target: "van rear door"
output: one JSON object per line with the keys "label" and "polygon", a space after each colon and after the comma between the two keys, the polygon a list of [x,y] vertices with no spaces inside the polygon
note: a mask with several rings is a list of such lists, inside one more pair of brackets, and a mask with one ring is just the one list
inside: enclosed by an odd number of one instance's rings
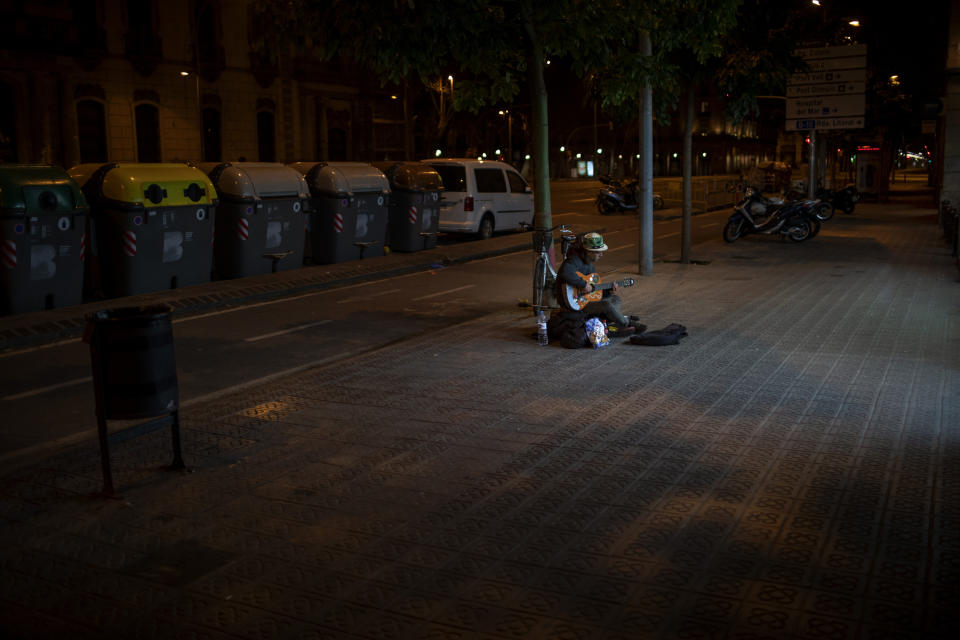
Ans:
{"label": "van rear door", "polygon": [[514,228],[518,225],[519,218],[511,205],[503,169],[499,167],[476,167],[474,173],[479,201],[485,208],[494,212],[496,229],[502,230]]}
{"label": "van rear door", "polygon": [[454,230],[468,230],[472,228],[472,219],[476,211],[465,211],[464,202],[467,195],[466,168],[459,164],[435,163],[430,165],[441,177],[443,188],[439,210],[439,224],[441,229]]}

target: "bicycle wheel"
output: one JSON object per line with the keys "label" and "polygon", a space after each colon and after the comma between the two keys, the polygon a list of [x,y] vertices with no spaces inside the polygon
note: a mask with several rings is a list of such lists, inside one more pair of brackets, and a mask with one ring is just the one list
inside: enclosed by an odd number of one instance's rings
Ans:
{"label": "bicycle wheel", "polygon": [[535,265],[533,283],[533,295],[532,299],[533,309],[535,315],[542,309],[547,307],[546,301],[547,301],[549,282],[548,284],[549,276],[546,259],[543,255],[539,256]]}

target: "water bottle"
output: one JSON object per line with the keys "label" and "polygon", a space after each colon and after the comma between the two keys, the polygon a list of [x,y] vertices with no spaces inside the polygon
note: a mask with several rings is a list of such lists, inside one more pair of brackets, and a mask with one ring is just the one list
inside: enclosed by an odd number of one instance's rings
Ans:
{"label": "water bottle", "polygon": [[540,310],[537,317],[538,335],[538,341],[540,346],[547,346],[549,341],[547,326],[547,320],[543,310]]}

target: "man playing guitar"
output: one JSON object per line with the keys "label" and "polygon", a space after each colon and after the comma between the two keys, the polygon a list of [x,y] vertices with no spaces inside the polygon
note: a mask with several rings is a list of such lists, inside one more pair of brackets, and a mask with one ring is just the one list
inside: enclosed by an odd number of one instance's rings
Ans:
{"label": "man playing guitar", "polygon": [[[571,287],[585,295],[595,291],[595,286],[584,277],[595,274],[595,264],[608,248],[600,234],[593,232],[584,235],[580,244],[571,248],[557,273],[557,298],[562,301],[564,289]],[[646,328],[635,316],[627,317],[621,313],[621,300],[619,296],[617,283],[613,283],[610,287],[603,291],[600,300],[586,302],[579,310],[586,316],[602,316],[616,329],[622,333],[643,332]]]}

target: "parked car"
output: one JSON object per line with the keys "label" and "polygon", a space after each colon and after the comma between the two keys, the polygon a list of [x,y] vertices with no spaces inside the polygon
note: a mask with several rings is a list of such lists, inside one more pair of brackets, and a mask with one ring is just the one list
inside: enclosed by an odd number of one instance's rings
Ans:
{"label": "parked car", "polygon": [[475,233],[481,238],[490,238],[496,230],[520,229],[525,225],[533,225],[534,207],[532,191],[523,178],[513,167],[503,162],[461,158],[435,159],[422,160],[440,174],[443,184],[439,216],[439,232]]}

